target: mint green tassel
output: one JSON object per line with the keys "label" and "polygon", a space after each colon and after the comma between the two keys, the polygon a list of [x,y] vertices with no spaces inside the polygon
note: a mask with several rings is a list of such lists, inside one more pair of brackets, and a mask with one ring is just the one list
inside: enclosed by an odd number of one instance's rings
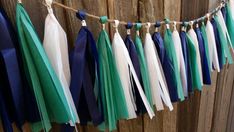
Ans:
{"label": "mint green tassel", "polygon": [[234,20],[233,15],[231,11],[230,7],[229,3],[230,5],[230,1],[227,5],[226,3],[227,8],[225,9],[227,9],[226,22],[227,29],[231,40],[231,44],[230,44],[233,49],[234,45]]}
{"label": "mint green tassel", "polygon": [[173,65],[174,69],[174,75],[172,77],[176,82],[177,86],[177,90],[178,96],[182,102],[185,98],[184,97],[183,90],[182,86],[181,79],[179,71],[178,63],[175,50],[174,43],[172,39],[172,34],[169,28],[167,29],[166,30],[164,34],[164,41],[166,54],[167,54]]}
{"label": "mint green tassel", "polygon": [[187,41],[188,45],[188,51],[190,52],[188,52],[190,67],[192,78],[193,91],[194,90],[196,89],[201,90],[202,88],[202,84],[201,84],[199,72],[197,63],[196,59],[197,61],[196,54],[196,48],[195,50],[194,42],[193,42],[191,37],[186,33],[187,40],[188,42]]}
{"label": "mint green tassel", "polygon": [[28,15],[22,5],[18,3],[16,6],[16,21],[19,38],[20,44],[20,48],[22,55],[23,64],[23,68],[25,68],[26,73],[26,78],[29,83],[32,90],[34,92],[37,104],[41,119],[41,121],[36,123],[32,123],[32,131],[41,131],[42,128],[47,132],[51,129],[50,121],[60,123],[67,123],[71,120],[70,117],[72,117],[72,113],[70,112],[68,103],[65,97],[64,91],[61,84],[48,59],[40,41],[36,33]]}
{"label": "mint green tassel", "polygon": [[[112,52],[111,45],[107,32],[103,29],[100,33],[98,38],[97,45],[98,52],[99,56],[100,81],[101,99],[103,110],[104,118],[105,122],[99,126],[99,129],[104,131],[107,126],[110,131],[117,129],[116,128],[117,120],[120,119],[127,119],[128,117],[128,112],[123,89],[121,84],[120,79]],[[106,21],[106,18],[102,17],[101,22],[103,25]]]}
{"label": "mint green tassel", "polygon": [[[144,89],[147,99],[149,102],[151,107],[153,108],[153,105],[151,91],[149,77],[149,73],[146,62],[144,54],[143,46],[141,45],[143,45],[139,35],[136,35],[135,40],[135,44],[139,60],[140,65],[140,69],[142,77],[143,85],[144,85]],[[135,29],[138,30],[142,27],[141,26],[138,22],[138,24],[136,24]]]}
{"label": "mint green tassel", "polygon": [[[209,52],[208,41],[207,37],[206,28],[204,22],[202,22],[201,29],[202,35],[204,40],[204,44],[206,55],[207,60],[208,64],[208,67],[210,67],[210,61]],[[211,73],[211,72],[208,68],[207,70],[209,70],[210,75]]]}
{"label": "mint green tassel", "polygon": [[228,63],[232,64],[233,62],[231,53],[229,49],[228,40],[226,35],[227,34],[223,32],[222,27],[219,21],[217,16],[214,17],[217,24],[218,31],[220,39],[221,45],[221,50],[222,62],[223,66],[226,62],[226,57],[224,56],[227,56]]}

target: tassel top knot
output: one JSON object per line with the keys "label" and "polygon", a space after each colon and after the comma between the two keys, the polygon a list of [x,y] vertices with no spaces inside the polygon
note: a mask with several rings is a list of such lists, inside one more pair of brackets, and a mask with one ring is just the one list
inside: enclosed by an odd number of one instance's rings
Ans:
{"label": "tassel top knot", "polygon": [[171,27],[169,26],[170,20],[167,18],[164,19],[166,26],[166,28],[169,29]]}
{"label": "tassel top knot", "polygon": [[141,23],[136,23],[135,25],[135,29],[138,36],[139,36],[139,30],[141,29],[142,25]]}
{"label": "tassel top knot", "polygon": [[125,26],[127,30],[127,34],[130,35],[130,30],[133,26],[134,25],[130,22],[128,22]]}
{"label": "tassel top knot", "polygon": [[158,21],[156,21],[155,24],[155,32],[158,32],[158,30],[161,25],[162,24]]}
{"label": "tassel top knot", "polygon": [[119,20],[114,20],[114,24],[113,27],[115,28],[116,32],[118,32]]}
{"label": "tassel top knot", "polygon": [[[47,8],[49,14],[53,13],[52,7],[51,6],[53,2],[53,0],[45,0],[44,2],[46,3],[44,3]],[[18,2],[21,3],[21,1],[22,0],[18,0]],[[20,2],[19,2],[19,1],[20,1]]]}
{"label": "tassel top knot", "polygon": [[147,22],[145,26],[147,30],[147,33],[149,33],[150,26],[151,26],[150,22]]}
{"label": "tassel top knot", "polygon": [[125,25],[126,29],[131,29],[133,26],[134,25],[130,22],[129,22]]}
{"label": "tassel top knot", "polygon": [[173,21],[173,30],[177,30],[176,25],[177,25],[176,21]]}
{"label": "tassel top knot", "polygon": [[157,28],[161,26],[161,25],[160,21],[156,21],[155,24],[156,29]]}
{"label": "tassel top knot", "polygon": [[86,12],[85,12],[81,10],[80,9],[77,13],[76,11],[76,17],[82,21],[83,20],[85,20],[86,16]]}
{"label": "tassel top knot", "polygon": [[188,27],[188,22],[183,21],[182,24],[181,30],[184,31],[186,31],[187,25]]}
{"label": "tassel top knot", "polygon": [[77,13],[76,11],[76,17],[81,20],[81,22],[82,26],[86,26],[86,21],[85,20],[86,16],[86,12],[85,12],[81,10],[80,9]]}
{"label": "tassel top knot", "polygon": [[190,21],[189,24],[192,29],[193,29],[193,27],[194,21]]}
{"label": "tassel top knot", "polygon": [[105,23],[107,22],[108,18],[107,16],[101,16],[100,18],[100,22],[102,25],[104,31],[105,28]]}

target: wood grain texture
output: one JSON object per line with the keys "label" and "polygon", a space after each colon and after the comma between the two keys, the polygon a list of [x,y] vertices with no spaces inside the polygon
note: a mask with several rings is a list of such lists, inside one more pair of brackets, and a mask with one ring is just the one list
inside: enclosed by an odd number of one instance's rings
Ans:
{"label": "wood grain texture", "polygon": [[224,80],[224,79],[226,75],[226,73],[227,67],[224,67],[218,75],[216,86],[216,91],[215,98],[214,107],[213,116],[212,129],[210,130],[218,132],[221,130],[220,120],[221,116],[220,117],[221,107],[222,102],[223,104],[222,100],[223,90],[224,89],[226,84]]}
{"label": "wood grain texture", "polygon": [[227,119],[229,108],[231,96],[233,80],[233,74],[228,74],[233,72],[233,66],[231,66],[225,65],[224,69],[221,71],[219,76],[218,79],[216,93],[214,108],[213,116],[212,131],[216,132],[225,131],[226,129]]}
{"label": "wood grain texture", "polygon": [[[180,20],[180,13],[176,12],[176,11],[181,10],[180,1],[181,0],[175,0],[177,1],[171,0],[166,0],[162,1],[162,0],[157,1],[149,0],[140,0],[139,3],[139,15],[140,21],[148,22],[147,21],[153,22],[158,20],[162,20],[167,17],[171,19],[175,19]],[[156,115],[151,121],[147,115],[144,116],[144,131],[150,132],[151,130],[166,132],[173,132],[177,130],[177,104],[174,104],[174,109],[171,113],[170,111],[166,109],[166,110],[160,112],[156,112]],[[144,38],[145,30],[145,28],[143,28],[143,32],[142,38]],[[160,28],[162,32],[164,28],[163,26]],[[151,33],[153,28],[152,29],[151,27]],[[164,6],[159,6],[162,5]]]}
{"label": "wood grain texture", "polygon": [[[213,0],[213,1],[212,0],[209,1],[209,0],[192,0],[186,1],[188,0],[182,0],[182,6],[181,15],[182,19],[186,21],[191,20],[195,18],[200,17],[206,14],[209,9],[209,4],[210,2],[211,1],[212,1],[212,3],[212,5],[214,1],[215,2],[216,4],[218,0]],[[214,7],[210,8],[213,9],[213,8]]]}
{"label": "wood grain texture", "polygon": [[[195,91],[195,93],[190,95],[188,99],[179,105],[178,122],[190,122],[185,125],[182,123],[178,123],[179,131],[184,132],[190,131],[192,132],[196,132],[198,128],[199,121],[200,105],[200,99],[203,98],[200,91]],[[205,2],[201,0],[190,0],[189,2],[185,0],[182,0],[182,6],[181,15],[181,19],[185,21],[191,20],[198,17],[203,16],[208,10],[208,3],[207,1]],[[205,95],[203,94],[202,94],[203,96]],[[202,2],[202,7],[201,5]]]}
{"label": "wood grain texture", "polygon": [[[139,7],[138,14],[139,22],[155,22],[159,20],[159,21],[164,19],[165,18],[164,15],[164,0],[156,0],[158,1],[152,0],[139,0],[138,3],[138,9]],[[142,29],[140,33],[142,37],[143,39],[146,32],[146,28],[144,27],[142,27]],[[154,32],[154,27],[151,27],[150,30],[151,33]],[[159,28],[161,32],[164,28]]]}
{"label": "wood grain texture", "polygon": [[[231,103],[229,108],[228,119],[226,130],[226,132],[233,132],[234,130],[234,124],[233,126],[234,122],[234,102],[233,104],[234,96],[234,85],[232,85],[232,92]],[[234,83],[233,81],[232,83]]]}
{"label": "wood grain texture", "polygon": [[[63,0],[63,3],[68,6],[72,7],[75,9],[79,9],[98,16],[107,15],[107,5],[106,0],[100,0],[96,1],[92,0],[70,0]],[[76,16],[75,12],[73,12],[66,10],[65,12],[67,28],[67,33],[70,47],[72,47],[74,44],[79,30],[81,26],[81,22],[80,21]],[[86,21],[88,27],[91,31],[96,39],[97,39],[98,35],[101,30],[101,25],[98,20],[91,18],[87,18]],[[97,8],[97,7],[101,7],[102,8]],[[106,26],[107,28],[108,30],[108,26]],[[94,6],[91,6],[92,5]]]}
{"label": "wood grain texture", "polygon": [[[107,8],[108,12],[108,17],[111,19],[115,19],[127,21],[133,22],[138,21],[138,17],[137,19],[138,13],[138,9],[136,5],[137,5],[138,1],[136,0],[130,0],[126,1],[122,0],[107,0],[107,4],[108,4]],[[140,116],[136,119],[126,120],[120,120],[118,123],[118,131],[123,132],[127,132],[125,131],[132,132],[139,132],[143,131],[142,122],[142,116]],[[118,30],[122,37],[124,39],[126,35],[126,30],[124,25],[119,25]],[[115,32],[114,23],[112,23],[108,25],[110,30],[109,31],[111,41]],[[132,37],[135,35],[134,30],[131,30]],[[134,39],[133,37],[132,39]]]}
{"label": "wood grain texture", "polygon": [[203,87],[203,91],[201,93],[200,105],[199,110],[198,125],[197,132],[210,132],[211,130],[212,121],[213,113],[214,102],[216,89],[217,73],[218,72],[213,72],[211,77],[212,83],[210,86],[205,86]]}
{"label": "wood grain texture", "polygon": [[[138,17],[138,12],[139,10],[137,6],[138,4],[138,0],[130,0],[126,1],[122,0],[107,0],[108,4],[108,17],[112,19],[117,19],[121,21],[121,20],[129,22],[137,22],[139,20]],[[119,25],[118,30],[122,37],[124,39],[126,35],[126,30],[125,25]],[[113,23],[111,24],[109,24],[111,30],[110,31],[110,35],[112,39],[114,34],[115,30],[113,27]],[[134,30],[131,30],[132,37],[134,37]]]}

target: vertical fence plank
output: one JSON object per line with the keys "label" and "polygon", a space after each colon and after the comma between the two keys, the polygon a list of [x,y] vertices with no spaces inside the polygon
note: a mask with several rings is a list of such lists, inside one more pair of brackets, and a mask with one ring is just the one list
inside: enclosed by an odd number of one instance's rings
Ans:
{"label": "vertical fence plank", "polygon": [[[164,5],[163,0],[156,1],[150,0],[139,0],[138,3],[139,12],[138,10],[139,16],[139,21],[142,22],[154,22],[154,21],[163,19],[163,5],[162,7],[163,3]],[[155,110],[155,114],[156,116],[152,119],[149,118],[148,114],[144,114],[143,117],[143,128],[144,132],[149,132],[153,130],[158,131],[162,131],[163,119],[162,121],[163,112],[156,112]],[[141,35],[143,44],[144,46],[144,41],[145,33],[146,31],[144,25],[141,30]],[[151,32],[153,29],[153,27],[151,27]],[[162,6],[159,6],[160,5]]]}
{"label": "vertical fence plank", "polygon": [[232,105],[230,104],[234,101],[231,100],[232,96],[233,84],[234,76],[233,72],[234,74],[234,65],[228,65],[225,78],[224,79],[226,85],[223,85],[223,89],[222,93],[223,92],[221,104],[220,119],[220,124],[219,124],[221,128],[222,131],[225,131],[228,123],[228,119],[229,107]]}
{"label": "vertical fence plank", "polygon": [[[138,13],[138,7],[136,6],[138,2],[138,0],[127,0],[129,1],[123,0],[107,0],[108,6],[108,17],[111,19],[116,19],[120,20],[133,22],[138,21],[138,17],[137,19]],[[136,119],[126,120],[120,120],[118,123],[118,131],[121,132],[126,132],[124,131],[133,132],[139,132],[143,131],[142,124],[142,116],[138,116]],[[124,40],[126,33],[125,25],[119,25],[118,29],[120,34]],[[112,23],[110,24],[109,25],[110,29],[109,33],[112,41],[113,37],[115,30],[113,27],[113,23]],[[133,30],[132,30],[131,34],[134,34]]]}
{"label": "vertical fence plank", "polygon": [[227,125],[226,132],[233,132],[234,130],[234,124],[233,126],[234,122],[234,100],[233,102],[234,98],[234,86],[232,83],[232,92],[231,103],[229,108],[228,117],[228,121]]}
{"label": "vertical fence plank", "polygon": [[[90,0],[78,0],[80,1],[74,0],[63,0],[63,4],[78,10],[82,10],[87,12],[91,14],[98,15],[98,16],[107,15],[107,1],[105,0],[100,0],[96,1]],[[79,30],[81,26],[81,22],[76,16],[75,12],[69,11],[70,10],[65,10],[66,21],[67,29],[68,41],[71,49],[71,46],[72,48],[74,44]],[[87,16],[86,21],[87,25],[90,30],[93,34],[96,39],[97,39],[98,35],[101,30],[101,25],[99,22],[99,20],[88,17]],[[93,132],[98,131],[97,128],[91,125],[89,125],[82,127],[83,126],[79,126],[79,130],[81,130],[85,132],[91,131]]]}
{"label": "vertical fence plank", "polygon": [[[178,131],[178,126],[177,124],[179,123],[178,116],[178,103],[174,103],[173,105],[174,109],[173,111],[168,111],[168,110],[164,112],[163,119],[163,132],[174,132]],[[180,10],[182,9],[182,1],[180,0],[164,0],[164,17],[169,19],[174,20],[180,21],[181,19],[181,14]]]}
{"label": "vertical fence plank", "polygon": [[[215,99],[216,87],[217,87],[216,84],[218,80],[218,74],[215,70],[212,74],[212,82],[211,86],[205,86],[201,94],[200,108],[199,111],[198,127],[197,132],[203,131],[204,132],[209,132],[211,131],[213,115],[213,111]],[[216,0],[209,0],[208,3],[208,10],[210,10],[217,6],[218,1]]]}
{"label": "vertical fence plank", "polygon": [[216,94],[214,107],[213,120],[212,127],[212,131],[216,132],[225,131],[226,129],[227,119],[230,102],[232,89],[233,79],[234,74],[229,74],[234,72],[233,69],[233,65],[232,65],[228,67],[228,65],[225,65],[225,67],[221,72],[219,77],[219,81],[217,84]]}
{"label": "vertical fence plank", "polygon": [[212,82],[211,86],[204,86],[203,90],[201,94],[200,105],[199,113],[198,124],[197,132],[210,132],[211,130],[212,121],[213,111],[214,102],[216,86],[217,76],[217,72],[213,72],[212,75]]}
{"label": "vertical fence plank", "polygon": [[15,26],[15,10],[16,0],[10,0],[6,1],[2,0],[0,2],[2,7],[3,7],[11,21],[11,23],[12,21]]}
{"label": "vertical fence plank", "polygon": [[[178,115],[178,103],[174,103],[173,106],[174,107],[173,111],[168,111],[168,110],[164,112],[163,117],[163,132],[177,132],[178,130],[178,122],[179,124]],[[182,1],[180,0],[164,0],[164,17],[169,19],[174,20],[180,21],[181,19],[181,14],[180,9],[181,11],[182,5],[181,7]]]}
{"label": "vertical fence plank", "polygon": [[[175,0],[177,1],[171,0],[168,1],[164,0],[157,1],[147,0],[140,0],[139,3],[139,13],[140,21],[148,22],[147,21],[153,22],[157,20],[162,20],[166,17],[173,19],[180,20],[180,12],[177,11],[180,10],[180,0]],[[144,131],[148,132],[153,131],[157,131],[172,132],[177,130],[176,123],[177,125],[177,120],[176,116],[177,112],[177,103],[173,104],[174,108],[174,109],[171,113],[166,107],[164,111],[156,112],[156,117],[154,117],[151,121],[147,115],[144,116]],[[164,26],[160,28],[162,32],[164,30]],[[143,37],[144,39],[145,29],[143,29]],[[154,28],[150,28],[152,29],[151,32]]]}
{"label": "vertical fence plank", "polygon": [[[191,131],[192,132],[196,132],[198,127],[199,113],[200,104],[201,92],[199,91],[195,91],[194,94],[190,95],[188,99],[187,99],[183,102],[179,104],[178,122],[178,127],[179,127],[178,131],[183,132]],[[186,21],[191,20],[195,18],[199,17],[203,15],[207,12],[208,8],[208,1],[197,0],[185,1],[187,0],[182,0],[182,6],[181,15],[181,19]],[[201,5],[202,2],[202,7]],[[204,86],[203,89],[204,91]]]}
{"label": "vertical fence plank", "polygon": [[212,128],[211,130],[215,132],[219,132],[221,129],[220,120],[219,122],[220,118],[221,104],[223,103],[222,101],[222,97],[224,86],[225,88],[225,83],[224,79],[226,75],[226,73],[227,67],[225,67],[219,74],[218,72],[218,77],[216,86],[215,101],[214,106],[213,117]]}
{"label": "vertical fence plank", "polygon": [[44,30],[44,26],[45,18],[47,14],[47,10],[45,6],[41,3],[41,1],[24,0],[22,1],[24,8],[25,6],[25,9],[29,15],[32,22],[40,39],[43,40]]}

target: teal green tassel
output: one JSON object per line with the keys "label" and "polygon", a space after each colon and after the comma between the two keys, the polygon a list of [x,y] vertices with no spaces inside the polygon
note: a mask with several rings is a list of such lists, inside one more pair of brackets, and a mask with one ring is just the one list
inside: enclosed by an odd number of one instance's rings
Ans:
{"label": "teal green tassel", "polygon": [[[128,112],[123,89],[121,84],[120,79],[112,52],[111,45],[107,32],[103,29],[99,35],[99,37],[97,43],[97,47],[99,55],[100,82],[101,98],[103,109],[104,118],[105,122],[99,126],[100,129],[104,131],[106,126],[107,127],[108,127],[110,131],[116,129],[117,120],[120,119],[127,119],[128,117]],[[106,22],[106,18],[101,17],[103,18],[100,22],[104,24]]]}
{"label": "teal green tassel", "polygon": [[164,41],[166,54],[167,54],[173,65],[174,69],[174,71],[175,71],[173,76],[172,77],[176,82],[177,86],[177,90],[178,96],[182,102],[184,99],[183,89],[182,86],[181,79],[179,71],[178,62],[176,56],[176,54],[173,40],[172,39],[172,34],[170,30],[171,29],[166,29],[165,33],[164,34]]}
{"label": "teal green tassel", "polygon": [[[145,94],[147,98],[147,99],[149,102],[151,107],[153,108],[153,105],[151,91],[149,77],[149,73],[146,62],[144,54],[143,46],[141,45],[143,45],[139,35],[136,35],[135,40],[135,44],[139,60],[140,65],[140,69],[142,77],[142,79],[144,87]],[[138,24],[136,24],[135,28],[137,29],[135,30],[139,30],[141,27],[141,26],[138,22]]]}
{"label": "teal green tassel", "polygon": [[192,78],[193,91],[194,90],[196,89],[201,90],[202,88],[202,84],[201,84],[199,72],[197,63],[196,59],[197,61],[196,54],[196,50],[194,44],[194,43],[191,37],[186,33],[186,35],[188,43],[188,52],[190,67]]}
{"label": "teal green tassel", "polygon": [[221,55],[223,59],[222,58],[222,62],[223,66],[226,62],[226,57],[224,56],[227,56],[228,61],[231,65],[233,62],[230,50],[229,51],[228,41],[226,33],[223,32],[222,27],[217,16],[214,17],[217,24],[218,31],[220,39],[221,45]]}
{"label": "teal green tassel", "polygon": [[234,47],[234,20],[233,15],[231,11],[230,7],[229,3],[230,5],[230,2],[226,5],[227,7],[226,24],[227,28],[231,41],[231,46]]}
{"label": "teal green tassel", "polygon": [[[206,28],[204,22],[202,22],[201,29],[202,34],[204,41],[204,45],[207,59],[208,63],[208,67],[210,67],[210,61],[209,52],[208,41],[206,32]],[[211,72],[208,68],[207,70],[209,70],[210,75],[211,73]]]}

